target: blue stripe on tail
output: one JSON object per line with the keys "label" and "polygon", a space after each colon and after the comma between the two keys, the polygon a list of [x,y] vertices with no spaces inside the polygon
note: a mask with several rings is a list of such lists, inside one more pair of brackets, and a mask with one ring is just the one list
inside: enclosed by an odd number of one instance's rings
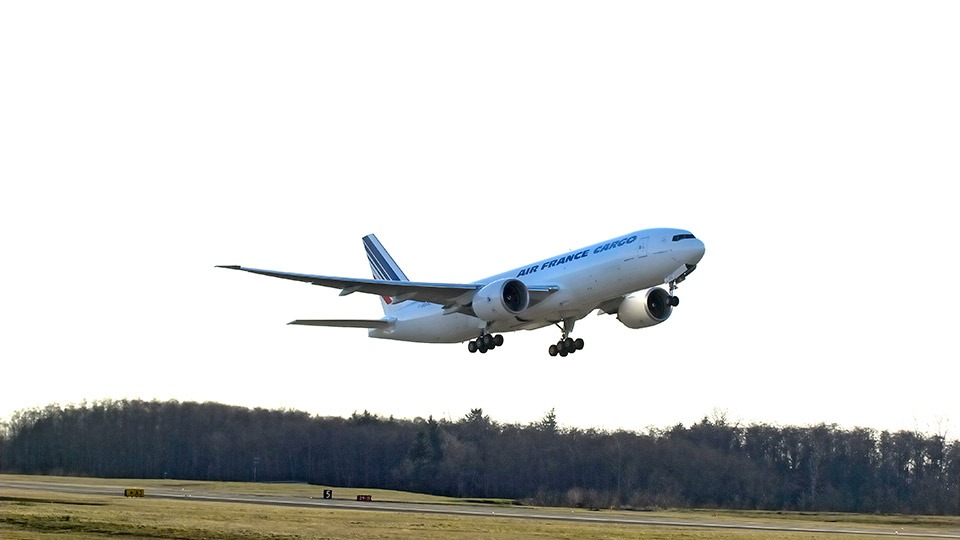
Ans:
{"label": "blue stripe on tail", "polygon": [[364,242],[369,262],[376,278],[382,280],[403,281],[376,250],[375,246],[365,238]]}
{"label": "blue stripe on tail", "polygon": [[[363,243],[374,278],[383,281],[409,281],[406,276],[376,237],[373,234],[363,237]],[[398,304],[393,298],[387,297],[382,297],[382,304],[385,314],[389,314],[397,308]]]}

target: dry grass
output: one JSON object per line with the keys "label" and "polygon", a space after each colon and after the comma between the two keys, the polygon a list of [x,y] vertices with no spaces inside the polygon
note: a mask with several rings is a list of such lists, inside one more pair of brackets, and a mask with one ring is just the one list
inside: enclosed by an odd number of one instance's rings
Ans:
{"label": "dry grass", "polygon": [[742,521],[761,521],[766,523],[787,522],[798,524],[830,524],[838,526],[863,526],[881,528],[885,530],[894,530],[904,526],[917,527],[927,530],[944,530],[960,534],[960,516],[935,516],[892,514],[866,514],[835,512],[762,511],[715,510],[705,509],[691,509],[687,510],[675,510],[668,513],[677,517],[723,519]]}
{"label": "dry grass", "polygon": [[[11,540],[99,540],[120,536],[132,539],[222,540],[419,539],[590,539],[720,539],[746,538],[800,539],[810,534],[623,525],[566,523],[549,521],[320,509],[306,509],[226,503],[206,503],[161,499],[127,499],[120,497],[41,493],[21,490],[0,490],[0,537]],[[830,534],[816,534],[817,539],[832,540],[841,536]]]}
{"label": "dry grass", "polygon": [[[150,489],[179,489],[228,494],[232,493],[321,497],[323,487],[285,484],[247,484],[150,480],[114,480],[2,475],[3,480],[26,480],[65,484],[116,485],[117,495],[83,495],[0,488],[0,537],[4,540],[101,540],[118,536],[130,539],[237,540],[388,539],[604,539],[761,539],[800,539],[831,540],[870,537],[824,533],[807,533],[561,522],[544,520],[288,507],[149,498]],[[953,534],[960,533],[960,518],[932,516],[874,516],[870,515],[692,510],[643,513],[651,517],[695,518],[715,522],[755,522],[791,524],[849,526],[889,531],[903,527],[905,531],[921,529]],[[377,490],[347,490],[335,487],[336,498],[353,499],[357,493],[374,494],[375,500],[459,504],[464,500]],[[146,499],[127,499],[119,495],[124,487],[142,487],[148,491]]]}
{"label": "dry grass", "polygon": [[[115,486],[120,490],[127,488],[134,488],[176,490],[181,489],[188,493],[192,491],[221,494],[269,495],[322,498],[323,490],[332,488],[335,499],[356,500],[356,496],[361,494],[372,495],[375,501],[440,504],[476,504],[480,499],[463,499],[416,493],[378,489],[333,487],[295,483],[257,483],[146,479],[113,479],[49,476],[15,475],[0,475],[0,479],[59,484],[102,486]],[[512,504],[512,499],[481,499],[486,503],[497,504]]]}

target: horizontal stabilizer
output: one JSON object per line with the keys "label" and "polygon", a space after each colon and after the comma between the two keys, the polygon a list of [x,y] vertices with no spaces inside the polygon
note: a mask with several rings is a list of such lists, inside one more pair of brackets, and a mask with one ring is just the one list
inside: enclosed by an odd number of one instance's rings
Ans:
{"label": "horizontal stabilizer", "polygon": [[393,325],[395,319],[387,320],[366,320],[345,319],[341,320],[295,320],[289,323],[291,325],[302,325],[332,327],[362,328],[375,329],[383,329],[388,328]]}

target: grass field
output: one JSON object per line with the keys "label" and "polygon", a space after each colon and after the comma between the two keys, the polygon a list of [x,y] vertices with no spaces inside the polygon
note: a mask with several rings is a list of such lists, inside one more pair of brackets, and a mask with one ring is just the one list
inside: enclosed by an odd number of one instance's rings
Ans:
{"label": "grass field", "polygon": [[364,494],[373,496],[374,500],[385,502],[410,502],[436,504],[474,504],[478,502],[497,504],[513,504],[511,499],[462,499],[415,493],[376,489],[335,487],[292,483],[258,483],[147,479],[111,479],[47,476],[12,475],[0,475],[1,479],[46,482],[53,484],[71,484],[105,486],[116,486],[120,491],[124,488],[143,488],[149,491],[152,488],[193,490],[213,493],[255,495],[278,495],[322,498],[324,489],[333,489],[335,499],[355,500],[357,495]]}
{"label": "grass field", "polygon": [[[804,533],[558,522],[521,519],[266,506],[229,503],[199,503],[174,499],[149,498],[150,487],[201,486],[208,492],[284,495],[321,496],[323,487],[282,484],[245,484],[204,482],[142,481],[39,477],[19,477],[4,475],[4,479],[45,479],[53,483],[86,483],[122,487],[142,487],[148,490],[148,498],[128,499],[119,496],[81,495],[0,488],[0,538],[7,540],[24,539],[88,540],[121,537],[132,539],[236,539],[240,540],[355,539],[571,539],[712,539],[753,538],[830,540],[874,537],[870,535],[853,536],[828,533]],[[886,531],[923,529],[953,534],[960,532],[960,518],[948,517],[717,511],[696,510],[649,513],[657,516],[699,517],[717,520],[849,525]],[[451,504],[463,504],[463,500],[384,491],[361,490],[380,499]],[[344,494],[337,497],[349,498],[348,490],[336,489]]]}

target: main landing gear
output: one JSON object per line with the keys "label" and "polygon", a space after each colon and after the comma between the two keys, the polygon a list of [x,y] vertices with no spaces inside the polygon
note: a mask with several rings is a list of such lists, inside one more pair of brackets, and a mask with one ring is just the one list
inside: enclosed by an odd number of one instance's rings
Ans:
{"label": "main landing gear", "polygon": [[497,335],[485,334],[473,341],[468,342],[468,349],[470,353],[480,352],[481,353],[486,353],[487,351],[503,345],[504,339],[502,335]]}
{"label": "main landing gear", "polygon": [[563,339],[561,339],[556,345],[550,345],[548,351],[551,356],[556,356],[559,354],[562,358],[584,348],[584,340],[580,338],[575,339],[568,337]]}
{"label": "main landing gear", "polygon": [[562,334],[561,340],[555,345],[550,345],[548,352],[551,357],[559,356],[564,357],[584,348],[584,340],[580,338],[574,339],[568,336],[572,332],[575,320],[564,320],[564,326],[561,328]]}

